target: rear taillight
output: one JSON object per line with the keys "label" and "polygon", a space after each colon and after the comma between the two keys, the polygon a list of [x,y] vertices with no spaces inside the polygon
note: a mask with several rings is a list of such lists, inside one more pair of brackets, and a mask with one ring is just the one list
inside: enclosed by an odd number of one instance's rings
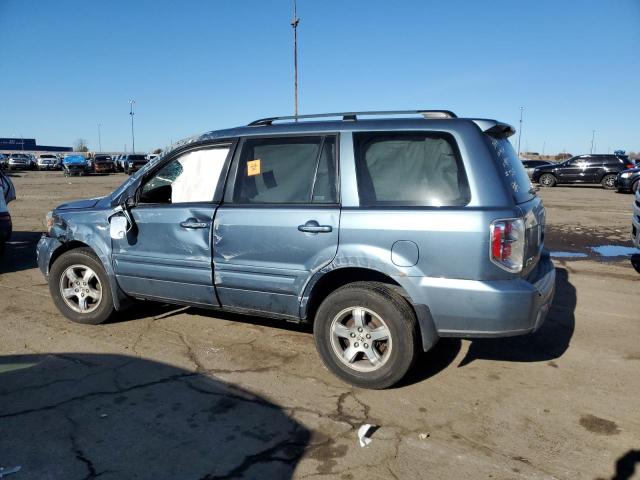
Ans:
{"label": "rear taillight", "polygon": [[525,245],[526,239],[524,221],[521,219],[505,219],[493,221],[490,227],[490,258],[493,263],[510,272],[518,273],[522,270],[524,261]]}
{"label": "rear taillight", "polygon": [[630,169],[635,168],[635,165],[633,164],[627,164],[626,166],[625,164],[625,169]]}

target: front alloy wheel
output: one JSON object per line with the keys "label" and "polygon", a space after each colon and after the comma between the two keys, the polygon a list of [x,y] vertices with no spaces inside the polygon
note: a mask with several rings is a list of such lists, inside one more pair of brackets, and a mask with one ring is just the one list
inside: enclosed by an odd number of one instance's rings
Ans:
{"label": "front alloy wheel", "polygon": [[68,267],[60,278],[60,283],[59,287],[61,296],[68,307],[79,313],[89,313],[95,311],[99,306],[102,299],[102,285],[96,273],[89,267],[85,265],[76,264]]}
{"label": "front alloy wheel", "polygon": [[59,256],[51,266],[49,277],[49,288],[53,301],[60,312],[74,322],[85,324],[99,324],[108,319],[114,311],[113,298],[107,275],[101,262],[90,248],[78,248],[66,252]]}

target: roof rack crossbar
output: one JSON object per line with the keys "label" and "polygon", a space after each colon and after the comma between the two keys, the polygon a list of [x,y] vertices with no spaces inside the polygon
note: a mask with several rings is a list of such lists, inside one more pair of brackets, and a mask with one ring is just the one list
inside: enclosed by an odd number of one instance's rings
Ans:
{"label": "roof rack crossbar", "polygon": [[272,125],[274,121],[309,119],[335,117],[341,117],[345,121],[356,121],[358,116],[394,115],[401,115],[416,114],[421,115],[425,118],[457,118],[454,112],[447,110],[432,110],[424,109],[422,110],[403,110],[381,111],[344,112],[290,116],[270,117],[256,120],[248,124],[248,126],[265,126]]}

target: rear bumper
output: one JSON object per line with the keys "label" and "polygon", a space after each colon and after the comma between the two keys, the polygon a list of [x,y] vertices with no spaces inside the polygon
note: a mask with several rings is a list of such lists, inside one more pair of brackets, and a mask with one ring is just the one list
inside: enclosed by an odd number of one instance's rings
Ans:
{"label": "rear bumper", "polygon": [[555,291],[555,269],[549,255],[545,253],[528,279],[521,279],[493,281],[482,281],[424,277],[395,278],[407,290],[414,304],[428,306],[438,335],[442,337],[502,337],[526,334],[537,330],[543,323],[551,306]]}
{"label": "rear bumper", "polygon": [[10,216],[0,216],[0,242],[5,242],[11,239],[12,232],[12,222]]}

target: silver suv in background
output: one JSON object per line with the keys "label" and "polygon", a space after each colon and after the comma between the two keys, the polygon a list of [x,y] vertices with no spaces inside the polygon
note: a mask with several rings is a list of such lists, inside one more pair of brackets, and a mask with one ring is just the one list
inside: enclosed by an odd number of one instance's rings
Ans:
{"label": "silver suv in background", "polygon": [[428,350],[442,337],[499,337],[525,334],[541,327],[554,295],[555,269],[544,248],[545,211],[508,139],[514,132],[512,126],[493,120],[457,117],[449,111],[417,111],[369,112],[269,118],[252,122],[249,126],[211,132],[179,142],[167,154],[148,163],[109,196],[62,204],[46,216],[48,230],[38,243],[38,262],[57,308],[71,320],[89,325],[103,322],[137,298],[258,315],[312,324],[318,353],[330,371],[355,386],[384,389],[401,380],[418,356],[418,350]]}

